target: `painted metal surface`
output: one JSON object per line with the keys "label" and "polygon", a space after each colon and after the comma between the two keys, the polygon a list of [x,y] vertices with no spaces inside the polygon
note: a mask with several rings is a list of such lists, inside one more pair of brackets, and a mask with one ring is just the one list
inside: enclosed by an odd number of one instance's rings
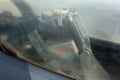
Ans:
{"label": "painted metal surface", "polygon": [[0,80],[72,80],[68,78],[66,78],[64,77],[54,73],[48,71],[37,67],[22,61],[18,59],[14,58],[10,56],[5,53],[0,52]]}
{"label": "painted metal surface", "polygon": [[29,72],[27,63],[23,62],[19,60],[9,56],[1,52],[0,53],[0,80],[31,80]]}
{"label": "painted metal surface", "polygon": [[58,75],[48,71],[37,67],[30,64],[28,64],[28,68],[30,72],[30,75],[32,80],[72,80],[67,78],[66,78],[62,76]]}

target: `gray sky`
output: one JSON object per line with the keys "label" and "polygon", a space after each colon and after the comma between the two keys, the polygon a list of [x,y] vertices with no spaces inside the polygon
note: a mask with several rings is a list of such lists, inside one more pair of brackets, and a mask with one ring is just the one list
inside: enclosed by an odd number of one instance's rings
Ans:
{"label": "gray sky", "polygon": [[[24,0],[28,3],[30,4],[28,5],[31,5],[34,11],[37,13],[41,12],[43,10],[50,9],[65,8],[63,7],[68,8],[73,8],[77,7],[78,8],[87,6],[92,5],[100,5],[101,3],[101,6],[106,6],[104,5],[111,7],[119,7],[119,11],[120,9],[120,0]],[[20,15],[20,12],[19,11],[14,5],[11,1],[12,0],[0,0],[0,12],[5,11],[5,10],[8,11],[12,12],[14,15]]]}
{"label": "gray sky", "polygon": [[[48,9],[66,8],[72,8],[79,12],[84,22],[84,26],[85,25],[88,32],[90,36],[92,36],[108,40],[110,40],[115,42],[119,42],[120,44],[120,35],[119,37],[120,33],[120,0],[35,0],[37,1],[30,0],[26,0],[27,2],[29,1],[29,4],[35,7],[33,7],[33,8],[38,15],[39,15],[41,11]],[[38,7],[39,6],[41,7]]]}
{"label": "gray sky", "polygon": [[[33,11],[38,15],[43,11],[49,9],[54,10],[52,9],[63,8],[72,8],[79,12],[83,20],[89,34],[89,35],[97,37],[104,39],[115,41],[120,43],[120,12],[120,0],[24,0],[31,6],[32,6]],[[21,15],[19,11],[13,3],[9,0],[0,0],[0,13],[4,11],[9,11],[16,16],[20,16]]]}
{"label": "gray sky", "polygon": [[[109,6],[107,5],[111,5],[111,7],[114,6],[119,6],[120,8],[119,3],[120,5],[120,0],[26,0],[30,5],[34,6],[34,10],[38,11],[37,12],[37,13],[42,10],[49,9],[55,9],[65,7],[69,8],[73,8],[77,6],[77,7],[81,7],[91,5],[100,5],[101,3],[101,7],[103,5]],[[39,6],[41,7],[38,7]]]}

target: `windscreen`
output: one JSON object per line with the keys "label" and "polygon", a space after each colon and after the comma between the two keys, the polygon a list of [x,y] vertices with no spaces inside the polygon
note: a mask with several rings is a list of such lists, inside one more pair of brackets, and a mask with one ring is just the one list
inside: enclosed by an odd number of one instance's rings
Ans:
{"label": "windscreen", "polygon": [[[88,36],[82,25],[79,14],[73,10],[69,9],[57,9],[59,10],[51,11],[46,11],[42,13],[40,17],[36,18],[35,17],[29,18],[25,14],[26,19],[24,18],[25,17],[16,19],[18,23],[14,25],[12,24],[7,24],[1,25],[0,30],[0,36],[1,44],[3,44],[2,48],[8,47],[7,48],[7,49],[12,50],[13,53],[19,58],[36,65],[58,73],[66,75],[76,79],[88,80],[90,78],[92,80],[96,78],[100,78],[97,80],[101,80],[102,77],[103,79],[102,80],[107,80],[106,73],[103,69],[98,63],[95,59],[92,53]],[[101,76],[104,75],[104,77]]]}

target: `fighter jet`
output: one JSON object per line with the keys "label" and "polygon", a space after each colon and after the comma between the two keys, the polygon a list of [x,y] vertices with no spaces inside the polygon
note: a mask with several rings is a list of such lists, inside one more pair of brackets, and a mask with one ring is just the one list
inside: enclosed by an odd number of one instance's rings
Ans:
{"label": "fighter jet", "polygon": [[[0,62],[1,60],[0,69],[0,79],[3,80],[110,80],[110,76],[106,71],[104,67],[109,65],[107,64],[103,66],[96,58],[93,52],[98,51],[104,48],[105,48],[107,53],[108,46],[107,45],[103,43],[105,42],[98,39],[92,38],[89,37],[85,29],[84,28],[80,15],[75,11],[71,9],[59,9],[52,11],[46,11],[41,13],[41,16],[36,16],[35,14],[27,3],[23,0],[11,0],[18,8],[22,14],[22,16],[17,18],[13,16],[10,12],[5,12],[6,14],[1,13],[3,14],[0,15],[3,22],[1,22],[0,27]],[[103,44],[98,44],[97,42],[101,43]],[[113,50],[113,48],[109,47],[110,48]],[[95,48],[98,47],[97,49]]]}

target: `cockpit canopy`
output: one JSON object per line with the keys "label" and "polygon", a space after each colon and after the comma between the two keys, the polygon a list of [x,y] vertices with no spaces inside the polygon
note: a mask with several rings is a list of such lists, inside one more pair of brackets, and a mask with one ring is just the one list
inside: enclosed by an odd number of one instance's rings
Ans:
{"label": "cockpit canopy", "polygon": [[[67,77],[72,78],[72,80],[109,80],[107,73],[106,73],[102,67],[97,61],[93,55],[90,44],[89,38],[85,30],[84,29],[84,25],[80,15],[75,11],[71,9],[58,9],[54,11],[48,10],[43,11],[43,9],[42,5],[38,6],[30,3],[35,2],[37,3],[37,1],[25,0],[5,0],[2,2],[10,2],[10,4],[7,4],[7,8],[3,7],[7,10],[1,13],[0,14],[0,50],[9,54],[9,55],[13,55],[18,58],[39,67]],[[38,13],[36,13],[36,9],[38,9]]]}
{"label": "cockpit canopy", "polygon": [[[64,74],[69,75],[75,78],[79,78],[81,77],[83,72],[81,64],[80,55],[84,53],[89,54],[91,51],[89,40],[89,39],[82,25],[79,14],[76,12],[70,9],[57,9],[59,10],[51,11],[47,11],[43,12],[39,18],[39,20],[35,18],[26,19],[22,18],[19,18],[12,22],[16,24],[6,24],[2,25],[1,23],[0,32],[0,39],[2,44],[9,49],[12,50],[17,57],[27,61],[29,62],[33,62],[33,64],[36,64],[47,68],[51,70],[57,71]],[[38,23],[36,25],[36,21],[40,23]]]}

